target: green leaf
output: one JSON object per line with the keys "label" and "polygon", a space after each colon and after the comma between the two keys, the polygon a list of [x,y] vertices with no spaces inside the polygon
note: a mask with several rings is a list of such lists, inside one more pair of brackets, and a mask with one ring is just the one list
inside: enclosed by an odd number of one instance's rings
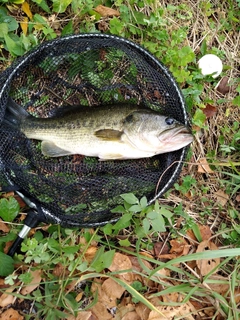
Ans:
{"label": "green leaf", "polygon": [[159,213],[169,219],[173,216],[173,213],[164,207],[161,207],[160,211],[159,212]]}
{"label": "green leaf", "polygon": [[131,206],[129,209],[129,211],[137,213],[135,212],[141,212],[142,211],[142,207],[139,205],[138,204]]}
{"label": "green leaf", "polygon": [[119,245],[125,247],[129,247],[131,244],[129,240],[127,239],[123,239],[125,240],[119,240]]}
{"label": "green leaf", "polygon": [[107,252],[102,253],[104,249],[100,248],[100,250],[98,250],[97,254],[94,259],[94,260],[91,265],[91,269],[92,267],[96,272],[100,272],[105,269],[109,267],[111,265],[115,252],[115,250],[105,251]]}
{"label": "green leaf", "polygon": [[1,260],[0,267],[0,276],[4,277],[9,275],[10,274],[14,271],[14,259],[7,255],[2,252],[0,252],[0,262]]}
{"label": "green leaf", "polygon": [[71,19],[68,24],[63,28],[61,35],[64,36],[69,34],[73,34],[74,32],[73,27],[73,23]]}
{"label": "green leaf", "polygon": [[21,42],[19,41],[15,41],[7,34],[3,36],[6,43],[7,50],[12,54],[10,55],[17,56],[21,56],[23,55],[25,51],[24,50]]}
{"label": "green leaf", "polygon": [[8,32],[8,24],[6,23],[0,23],[0,37],[3,38],[4,38],[4,34],[5,36]]}
{"label": "green leaf", "polygon": [[145,234],[148,234],[150,227],[150,223],[148,219],[146,218],[144,218],[142,224],[143,222],[143,227]]}
{"label": "green leaf", "polygon": [[113,227],[114,230],[120,230],[128,227],[129,225],[130,227],[132,216],[129,212],[128,214],[124,214],[116,223]]}
{"label": "green leaf", "polygon": [[206,116],[201,109],[197,109],[194,115],[193,120],[194,124],[199,127],[202,128],[204,125],[205,119],[206,121]]}
{"label": "green leaf", "polygon": [[12,17],[5,13],[5,14],[0,11],[0,23],[7,24],[8,28],[8,30],[9,32],[17,30],[19,25],[15,18]]}
{"label": "green leaf", "polygon": [[39,5],[38,6],[44,10],[45,12],[50,13],[51,13],[51,11],[46,1],[44,0],[31,0],[35,3]]}
{"label": "green leaf", "polygon": [[4,198],[0,200],[0,217],[5,221],[12,222],[17,215],[18,215],[20,207],[16,199],[12,197],[8,198],[10,199],[6,199]]}
{"label": "green leaf", "polygon": [[61,13],[65,12],[68,5],[71,4],[72,0],[52,0],[53,4],[53,11],[60,13]]}
{"label": "green leaf", "polygon": [[158,217],[152,221],[152,226],[154,231],[159,232],[164,232],[166,231],[164,218],[163,218],[161,214],[158,214]]}
{"label": "green leaf", "polygon": [[118,18],[114,17],[110,20],[110,33],[120,35],[122,34],[122,31],[124,27],[124,25]]}
{"label": "green leaf", "polygon": [[79,249],[79,246],[67,246],[69,247],[62,248],[62,251],[66,253],[72,254],[76,253]]}
{"label": "green leaf", "polygon": [[147,200],[146,196],[142,197],[140,200],[140,204],[142,208],[146,208],[147,206],[148,201]]}
{"label": "green leaf", "polygon": [[232,105],[234,106],[236,106],[240,107],[240,95],[236,96],[232,101]]}
{"label": "green leaf", "polygon": [[131,205],[136,204],[140,203],[139,202],[138,199],[134,194],[130,193],[125,193],[127,194],[122,194],[121,197],[129,204],[133,204]]}

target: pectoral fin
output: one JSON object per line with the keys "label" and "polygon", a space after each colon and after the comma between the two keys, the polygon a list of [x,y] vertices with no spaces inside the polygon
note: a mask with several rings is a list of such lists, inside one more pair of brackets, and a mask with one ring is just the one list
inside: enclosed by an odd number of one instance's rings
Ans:
{"label": "pectoral fin", "polygon": [[41,150],[44,156],[53,157],[58,157],[62,156],[71,155],[72,153],[59,147],[51,141],[43,141],[41,144]]}
{"label": "pectoral fin", "polygon": [[106,141],[121,141],[121,137],[123,133],[124,132],[112,129],[101,129],[95,132],[95,136],[100,139]]}

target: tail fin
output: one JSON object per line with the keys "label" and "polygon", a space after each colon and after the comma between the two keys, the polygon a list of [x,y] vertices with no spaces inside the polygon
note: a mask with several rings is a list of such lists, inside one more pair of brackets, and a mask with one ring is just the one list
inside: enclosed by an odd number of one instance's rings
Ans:
{"label": "tail fin", "polygon": [[16,127],[19,126],[22,121],[23,120],[29,116],[28,112],[14,101],[10,96],[8,99],[5,115],[4,118],[4,122],[8,124],[9,125]]}

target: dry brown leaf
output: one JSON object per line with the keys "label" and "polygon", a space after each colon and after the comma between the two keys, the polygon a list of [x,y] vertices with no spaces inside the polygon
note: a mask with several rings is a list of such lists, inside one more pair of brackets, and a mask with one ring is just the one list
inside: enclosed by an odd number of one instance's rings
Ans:
{"label": "dry brown leaf", "polygon": [[210,168],[210,167],[208,163],[206,158],[204,156],[202,159],[201,157],[198,161],[199,165],[198,163],[198,173],[208,173],[210,174],[215,172]]}
{"label": "dry brown leaf", "polygon": [[155,256],[159,256],[161,254],[167,254],[169,253],[169,249],[170,249],[167,243],[165,242],[158,242],[154,243],[154,252]]}
{"label": "dry brown leaf", "polygon": [[76,317],[72,315],[67,318],[67,320],[98,320],[97,317],[94,316],[91,311],[79,311],[77,315],[77,317]]}
{"label": "dry brown leaf", "polygon": [[217,201],[221,206],[225,206],[225,205],[229,199],[229,197],[225,192],[220,189],[221,190],[219,190],[214,194],[217,199]]}
{"label": "dry brown leaf", "polygon": [[13,309],[14,308],[9,308],[0,315],[0,320],[23,320],[24,318],[23,316],[18,313],[19,312]]}
{"label": "dry brown leaf", "polygon": [[52,273],[53,273],[54,276],[59,277],[63,274],[66,269],[66,267],[64,267],[61,263],[57,263],[59,264],[56,264],[54,268]]}
{"label": "dry brown leaf", "polygon": [[122,319],[123,320],[141,320],[140,316],[138,315],[136,311],[130,311],[132,312],[128,312]]}
{"label": "dry brown leaf", "polygon": [[238,288],[236,289],[235,289],[234,293],[235,303],[238,304],[240,303],[240,289]]}
{"label": "dry brown leaf", "polygon": [[107,289],[102,287],[104,282],[99,279],[95,280],[91,286],[91,290],[93,293],[97,292],[98,298],[98,302],[104,305],[106,309],[109,309],[113,307],[116,307],[116,298],[108,295],[105,290],[105,289]]}
{"label": "dry brown leaf", "polygon": [[201,110],[203,111],[203,112],[206,116],[206,118],[210,118],[216,115],[217,111],[217,107],[214,106],[209,104],[206,104],[205,108]]}
{"label": "dry brown leaf", "polygon": [[118,276],[118,277],[125,280],[126,281],[131,283],[133,281],[133,277],[132,272],[128,271],[132,269],[132,265],[131,261],[129,257],[123,254],[116,252],[113,259],[112,263],[109,268],[110,271],[120,271],[129,270],[127,271],[122,273],[122,271]]}
{"label": "dry brown leaf", "polygon": [[240,202],[240,194],[238,194],[235,199],[237,202]]}
{"label": "dry brown leaf", "polygon": [[102,289],[111,300],[116,300],[117,298],[120,299],[125,290],[124,288],[112,279],[110,278],[108,278],[108,279],[104,281],[102,285]]}
{"label": "dry brown leaf", "polygon": [[[212,275],[208,278],[209,282],[207,283],[208,285],[212,290],[213,291],[219,293],[220,295],[224,295],[229,289],[230,287],[230,283],[225,283],[227,279],[225,279],[227,278],[220,275],[214,274],[216,275]],[[224,282],[222,283],[211,283],[211,280],[216,280]]]}
{"label": "dry brown leaf", "polygon": [[33,278],[30,284],[24,286],[20,292],[22,295],[26,295],[30,293],[36,289],[39,285],[41,281],[42,277],[41,276],[42,271],[40,270],[36,270],[34,271],[30,271],[31,274]]}
{"label": "dry brown leaf", "polygon": [[114,319],[112,315],[108,312],[108,310],[105,305],[101,302],[98,301],[94,306],[90,309],[95,316],[96,316],[97,320],[112,320]]}
{"label": "dry brown leaf", "polygon": [[120,271],[132,269],[132,264],[128,256],[125,255],[120,253],[116,252],[113,259],[112,263],[109,268],[109,270],[113,272],[114,271]]}
{"label": "dry brown leaf", "polygon": [[[220,264],[220,258],[214,258],[212,259],[207,259],[197,260],[196,263],[202,276],[206,275],[210,272]],[[212,250],[217,250],[218,248],[213,242],[206,240],[204,240],[199,244],[197,249],[196,252],[202,252]],[[214,273],[217,272],[217,268],[214,272]]]}
{"label": "dry brown leaf", "polygon": [[120,16],[120,15],[119,11],[116,10],[102,5],[98,5],[94,10],[95,11],[101,15],[103,17],[112,16],[116,16],[116,17]]}
{"label": "dry brown leaf", "polygon": [[75,299],[77,302],[81,301],[83,297],[84,293],[83,291],[79,293],[78,293]]}
{"label": "dry brown leaf", "polygon": [[88,248],[84,256],[87,261],[87,262],[91,262],[93,259],[97,251],[97,247],[96,246],[92,246]]}
{"label": "dry brown leaf", "polygon": [[14,301],[15,297],[11,294],[15,289],[14,287],[11,287],[9,288],[5,291],[6,292],[2,294],[0,298],[0,307],[5,307],[12,303]]}
{"label": "dry brown leaf", "polygon": [[147,320],[149,316],[150,312],[150,310],[147,306],[142,303],[138,303],[136,306],[136,311],[139,316],[140,316],[141,320]]}
{"label": "dry brown leaf", "polygon": [[178,312],[177,316],[183,316],[185,320],[193,320],[196,318],[191,315],[196,312],[195,308],[194,307],[191,303],[186,303],[182,306],[184,307]]}
{"label": "dry brown leaf", "polygon": [[11,230],[10,229],[6,223],[4,221],[0,220],[0,231],[5,232],[3,233],[7,233]]}
{"label": "dry brown leaf", "polygon": [[159,312],[152,310],[149,315],[148,320],[169,320],[171,319],[178,314],[182,307],[183,306],[157,306],[159,307],[155,307],[159,310]]}
{"label": "dry brown leaf", "polygon": [[166,295],[163,295],[163,302],[168,303],[173,302],[178,303],[182,302],[183,298],[183,297],[180,293],[176,292],[172,292],[174,293],[170,293]]}
{"label": "dry brown leaf", "polygon": [[206,225],[198,225],[202,240],[204,241],[205,240],[209,240],[211,238],[212,234],[210,227]]}
{"label": "dry brown leaf", "polygon": [[229,78],[226,76],[224,76],[218,83],[216,86],[216,90],[219,92],[224,95],[228,93],[230,90],[229,82]]}
{"label": "dry brown leaf", "polygon": [[187,254],[189,250],[190,246],[187,241],[183,238],[179,238],[181,239],[174,239],[170,241],[171,249],[170,248],[170,253],[176,253],[181,255],[179,256]]}
{"label": "dry brown leaf", "polygon": [[172,259],[185,255],[187,255],[191,246],[184,238],[174,239],[170,241],[171,248],[169,254],[160,254],[158,257],[158,258],[163,259]]}

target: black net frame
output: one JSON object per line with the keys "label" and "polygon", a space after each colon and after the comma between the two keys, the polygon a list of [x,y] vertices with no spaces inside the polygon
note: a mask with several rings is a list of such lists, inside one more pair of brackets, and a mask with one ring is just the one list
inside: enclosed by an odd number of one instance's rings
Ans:
{"label": "black net frame", "polygon": [[115,221],[119,218],[119,214],[110,211],[122,202],[121,194],[131,192],[138,197],[146,196],[150,204],[165,193],[174,183],[179,176],[188,148],[188,146],[177,151],[158,155],[151,158],[132,160],[100,162],[96,159],[78,156],[68,156],[55,159],[46,159],[39,150],[37,142],[26,138],[18,129],[11,128],[3,121],[9,96],[30,113],[40,117],[48,117],[56,109],[67,104],[74,105],[97,106],[107,104],[120,104],[124,102],[139,104],[174,118],[189,127],[189,121],[182,93],[168,69],[144,48],[127,39],[112,35],[93,33],[72,35],[45,42],[17,60],[0,75],[0,183],[11,185],[32,201],[41,214],[43,220],[60,224],[65,227],[92,227]]}

